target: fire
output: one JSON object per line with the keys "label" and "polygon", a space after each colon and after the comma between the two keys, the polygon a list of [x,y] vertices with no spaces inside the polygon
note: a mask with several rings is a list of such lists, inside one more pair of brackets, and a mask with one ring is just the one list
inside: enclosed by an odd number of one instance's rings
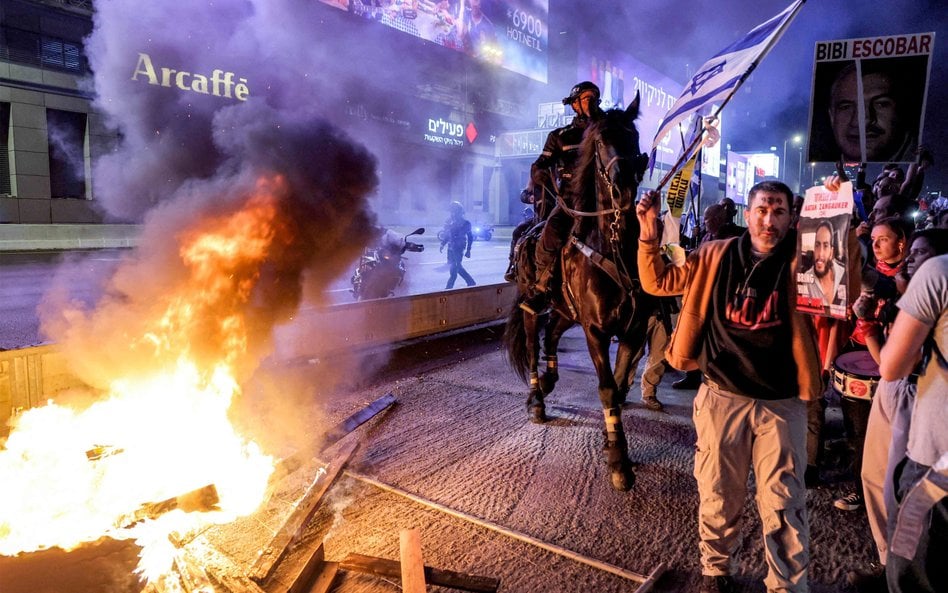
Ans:
{"label": "fire", "polygon": [[175,553],[168,536],[249,514],[263,502],[274,463],[259,447],[236,432],[227,415],[232,402],[240,395],[241,364],[246,366],[250,338],[248,318],[261,272],[275,241],[288,240],[278,207],[283,181],[277,177],[262,179],[235,213],[206,218],[180,234],[178,252],[184,271],[183,278],[164,295],[155,295],[156,313],[141,336],[131,336],[127,349],[149,352],[150,367],[130,363],[128,372],[117,369],[108,389],[94,404],[79,410],[51,403],[21,413],[0,454],[0,554],[9,555],[55,547],[69,550],[102,537],[134,540],[144,548],[138,570],[146,580],[155,580],[171,571]]}

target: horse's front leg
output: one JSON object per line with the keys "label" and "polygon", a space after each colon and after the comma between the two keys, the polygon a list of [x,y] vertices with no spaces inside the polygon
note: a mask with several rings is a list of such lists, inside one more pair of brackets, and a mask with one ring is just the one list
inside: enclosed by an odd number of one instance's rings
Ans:
{"label": "horse's front leg", "polygon": [[547,421],[547,417],[545,413],[544,393],[541,389],[538,372],[539,356],[539,318],[535,315],[524,312],[524,325],[529,365],[529,390],[527,404],[528,415],[532,423],[543,423]]}
{"label": "horse's front leg", "polygon": [[605,426],[605,440],[604,449],[613,487],[620,491],[627,491],[633,486],[635,479],[631,462],[628,457],[628,448],[621,417],[621,408],[619,402],[619,393],[611,367],[609,354],[610,336],[593,328],[586,328],[587,345],[599,379],[599,396],[604,414]]}
{"label": "horse's front leg", "polygon": [[627,343],[620,341],[618,348],[616,357],[615,370],[613,374],[618,392],[618,404],[621,408],[626,402],[628,393],[631,387],[631,380],[634,374],[632,366],[632,362],[634,358],[634,351]]}
{"label": "horse's front leg", "polygon": [[545,395],[552,392],[559,378],[558,369],[558,345],[561,338],[567,329],[573,325],[572,321],[552,311],[544,335],[544,359],[546,363],[546,368],[540,380],[540,389]]}

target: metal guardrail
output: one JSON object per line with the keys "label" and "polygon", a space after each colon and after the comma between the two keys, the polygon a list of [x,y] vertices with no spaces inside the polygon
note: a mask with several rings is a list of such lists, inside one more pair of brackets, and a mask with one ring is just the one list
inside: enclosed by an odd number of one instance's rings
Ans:
{"label": "metal guardrail", "polygon": [[[271,359],[280,362],[331,356],[433,335],[504,319],[516,299],[516,288],[509,284],[496,284],[425,294],[352,303],[301,310],[290,323],[277,329]],[[69,367],[69,362],[54,344],[0,352],[0,436],[6,435],[9,418],[18,412],[41,404],[65,390],[84,387]]]}

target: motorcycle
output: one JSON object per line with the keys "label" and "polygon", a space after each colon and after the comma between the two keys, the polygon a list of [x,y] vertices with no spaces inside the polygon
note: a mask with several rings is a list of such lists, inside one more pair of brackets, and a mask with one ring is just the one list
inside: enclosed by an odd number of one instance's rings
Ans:
{"label": "motorcycle", "polygon": [[479,240],[490,241],[492,238],[494,230],[494,225],[487,223],[483,224],[476,224],[472,226],[472,234],[474,240]]}
{"label": "motorcycle", "polygon": [[410,242],[407,237],[424,234],[425,228],[419,228],[401,238],[388,230],[376,245],[365,247],[351,281],[351,291],[355,300],[364,300],[388,297],[393,295],[395,290],[402,282],[406,271],[406,259],[403,254],[407,251],[414,252],[424,252],[424,244]]}

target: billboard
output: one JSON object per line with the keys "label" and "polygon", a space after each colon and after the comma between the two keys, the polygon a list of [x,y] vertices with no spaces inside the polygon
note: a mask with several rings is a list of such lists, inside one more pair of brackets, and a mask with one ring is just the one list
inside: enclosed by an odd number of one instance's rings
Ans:
{"label": "billboard", "polygon": [[914,162],[921,137],[935,33],[915,34],[818,42],[815,47],[812,90],[810,106],[807,158],[810,162]]}
{"label": "billboard", "polygon": [[319,0],[324,3],[442,46],[464,52],[482,61],[499,66],[543,83],[547,82],[548,38],[548,0]]}
{"label": "billboard", "polygon": [[[592,53],[581,48],[578,57],[577,81],[590,80],[601,89],[602,107],[606,109],[618,106],[626,107],[634,98],[637,90],[641,95],[640,114],[636,124],[640,137],[640,150],[647,150],[659,127],[661,121],[674,103],[682,89],[682,85],[642,63],[628,54],[618,51]],[[669,167],[674,164],[682,148],[680,140],[669,136],[665,138],[656,154],[656,162]],[[591,43],[580,43],[580,48],[593,47]],[[563,89],[562,96],[566,96],[570,89]]]}
{"label": "billboard", "polygon": [[726,175],[725,196],[732,199],[737,204],[745,204],[748,191],[753,185],[755,181],[755,168],[747,157],[736,152],[728,150],[726,160]]}

